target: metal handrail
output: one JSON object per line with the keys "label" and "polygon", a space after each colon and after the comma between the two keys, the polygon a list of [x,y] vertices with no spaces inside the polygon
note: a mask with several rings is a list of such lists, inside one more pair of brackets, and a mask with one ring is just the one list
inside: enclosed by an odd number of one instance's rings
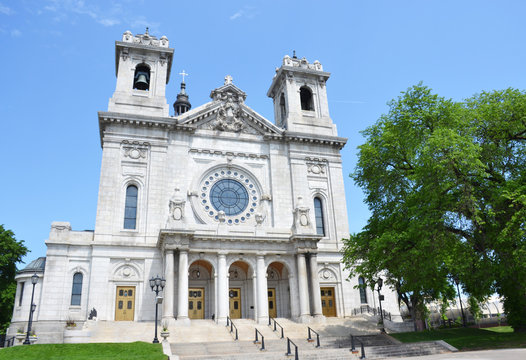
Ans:
{"label": "metal handrail", "polygon": [[230,333],[234,332],[233,331],[234,328],[235,330],[235,340],[238,340],[238,330],[234,323],[232,321],[228,315],[227,317],[227,323],[226,325],[227,327],[230,326]]}
{"label": "metal handrail", "polygon": [[317,336],[317,343],[316,348],[319,348],[320,346],[320,338],[318,333],[314,330],[309,327],[308,328],[308,337],[307,341],[312,342],[310,341],[314,341],[313,340],[311,336],[311,331],[315,333]]}
{"label": "metal handrail", "polygon": [[[361,349],[361,355],[359,359],[364,359],[366,358],[365,353],[364,346],[363,342],[356,338],[356,340],[360,343]],[[357,351],[355,349],[355,338],[351,333],[351,351],[353,352]]]}
{"label": "metal handrail", "polygon": [[262,345],[260,349],[261,351],[265,350],[264,337],[262,333],[256,328],[255,331],[255,339],[254,344],[256,344],[260,343],[258,339],[258,332],[261,337],[261,345]]}
{"label": "metal handrail", "polygon": [[298,354],[298,346],[291,340],[287,336],[287,351],[286,356],[290,356],[292,355],[291,350],[290,344],[292,343],[295,347],[295,360],[297,360],[299,359]]}
{"label": "metal handrail", "polygon": [[277,326],[279,326],[281,330],[281,337],[283,340],[284,336],[284,328],[278,323],[277,322],[273,317],[272,319],[269,315],[269,324],[267,325],[271,326],[271,322],[273,321],[274,322],[273,331],[277,331]]}
{"label": "metal handrail", "polygon": [[[380,312],[379,308],[375,308],[371,307],[368,305],[364,305],[355,309],[351,312],[355,315],[358,315],[358,313],[363,314],[365,310],[366,313],[371,313],[375,316],[380,314]],[[391,322],[392,317],[392,313],[385,311],[387,310],[382,310],[384,318],[388,318]]]}

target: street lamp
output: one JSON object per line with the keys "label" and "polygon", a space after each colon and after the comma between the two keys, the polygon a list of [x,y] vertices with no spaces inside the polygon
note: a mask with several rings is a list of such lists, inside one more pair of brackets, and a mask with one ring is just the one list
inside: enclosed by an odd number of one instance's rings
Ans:
{"label": "street lamp", "polygon": [[34,297],[35,285],[37,284],[39,277],[36,273],[32,275],[31,280],[33,286],[31,299],[29,316],[28,327],[25,341],[22,343],[25,345],[29,345],[31,344],[29,338],[31,330],[32,323],[33,317],[33,312],[35,311],[36,307],[37,306],[33,303]]}
{"label": "street lamp", "polygon": [[378,288],[377,287],[379,301],[380,311],[381,322],[381,326],[382,326],[380,331],[383,333],[387,332],[385,331],[382,306],[382,301],[384,298],[384,296],[380,294],[380,291],[383,285],[383,280],[382,278],[378,278],[377,282]]}
{"label": "street lamp", "polygon": [[463,327],[466,327],[466,321],[465,314],[464,314],[462,302],[459,287],[459,281],[458,277],[455,276],[454,279],[454,281],[457,287],[457,291],[459,299],[461,310],[462,317],[463,321]]}
{"label": "street lamp", "polygon": [[159,341],[157,337],[157,331],[158,313],[159,293],[165,286],[166,280],[158,275],[154,278],[153,276],[149,281],[151,289],[155,292],[156,296],[155,307],[155,336],[153,340],[153,343],[159,343]]}

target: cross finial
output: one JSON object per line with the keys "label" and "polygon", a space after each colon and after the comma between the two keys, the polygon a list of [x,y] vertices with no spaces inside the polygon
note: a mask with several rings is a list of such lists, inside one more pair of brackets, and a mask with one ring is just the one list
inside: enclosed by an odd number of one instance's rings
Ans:
{"label": "cross finial", "polygon": [[231,84],[233,80],[232,76],[230,75],[226,75],[224,79],[225,79],[224,85]]}
{"label": "cross finial", "polygon": [[184,78],[186,78],[184,77],[190,75],[184,71],[186,70],[182,70],[182,72],[178,74],[181,75],[182,75],[182,80],[183,84],[185,82]]}
{"label": "cross finial", "polygon": [[148,35],[149,35],[149,27],[146,27],[146,29],[145,34]]}

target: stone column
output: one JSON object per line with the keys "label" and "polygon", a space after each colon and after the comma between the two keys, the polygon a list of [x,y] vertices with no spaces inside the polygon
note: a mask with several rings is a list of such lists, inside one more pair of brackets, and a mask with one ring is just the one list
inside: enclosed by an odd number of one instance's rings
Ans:
{"label": "stone column", "polygon": [[267,290],[268,292],[267,283],[266,268],[264,259],[264,255],[257,255],[256,267],[257,279],[256,277],[257,295],[257,319],[258,323],[263,324],[268,324],[268,299]]}
{"label": "stone column", "polygon": [[228,289],[228,282],[226,260],[226,254],[218,254],[218,265],[217,292],[218,306],[217,323],[226,323],[226,319],[229,314]]}
{"label": "stone column", "polygon": [[313,306],[312,313],[313,316],[319,318],[323,318],[322,309],[320,288],[319,284],[318,271],[317,254],[312,253],[309,260],[310,266],[310,283],[312,291],[312,302]]}
{"label": "stone column", "polygon": [[163,321],[168,323],[169,325],[173,324],[174,320],[174,285],[175,281],[174,276],[174,250],[166,250],[165,255],[165,271],[164,276],[166,280],[164,291],[163,310]]}
{"label": "stone column", "polygon": [[188,314],[188,250],[179,250],[179,261],[178,294],[178,314],[177,318],[178,322],[189,323]]}
{"label": "stone column", "polygon": [[309,292],[308,289],[308,280],[306,264],[305,254],[301,253],[297,253],[298,279],[298,286],[299,294],[298,294],[300,306],[300,313],[299,320],[302,322],[309,322],[310,320]]}

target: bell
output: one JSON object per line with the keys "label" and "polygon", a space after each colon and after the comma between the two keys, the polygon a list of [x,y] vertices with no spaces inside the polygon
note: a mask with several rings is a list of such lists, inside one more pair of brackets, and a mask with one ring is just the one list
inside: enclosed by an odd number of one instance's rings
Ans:
{"label": "bell", "polygon": [[149,82],[148,75],[146,72],[138,72],[134,83],[134,88],[141,90],[148,90],[149,86]]}

